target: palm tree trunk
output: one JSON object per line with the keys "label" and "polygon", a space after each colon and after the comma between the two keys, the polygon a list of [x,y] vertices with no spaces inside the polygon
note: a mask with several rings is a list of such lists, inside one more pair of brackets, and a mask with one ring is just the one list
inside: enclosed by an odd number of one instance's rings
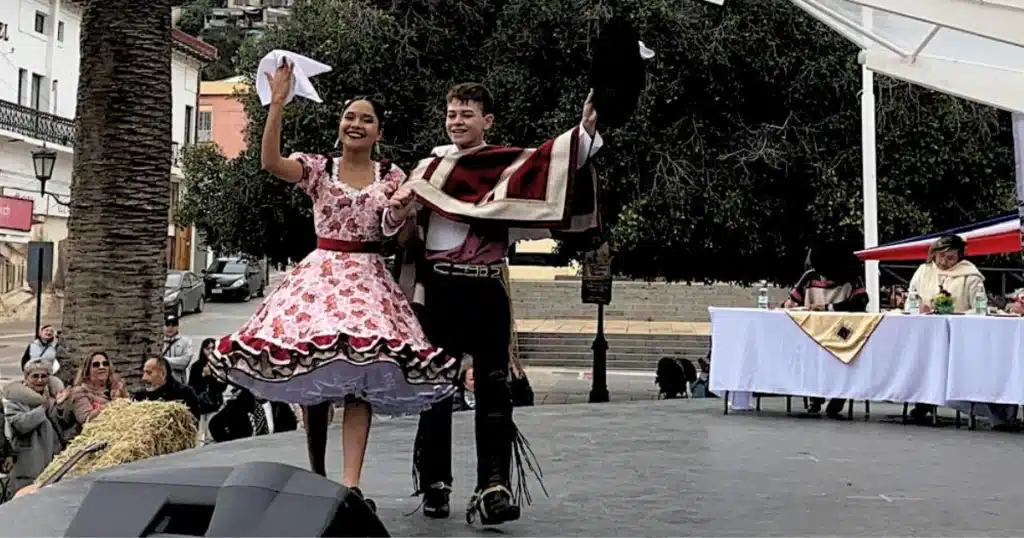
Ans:
{"label": "palm tree trunk", "polygon": [[171,0],[90,0],[82,19],[81,57],[76,120],[76,141],[69,224],[69,248],[66,297],[63,319],[65,363],[69,374],[92,352],[108,352],[118,372],[134,387],[144,361],[160,354],[170,189],[170,165],[172,130],[171,50]]}

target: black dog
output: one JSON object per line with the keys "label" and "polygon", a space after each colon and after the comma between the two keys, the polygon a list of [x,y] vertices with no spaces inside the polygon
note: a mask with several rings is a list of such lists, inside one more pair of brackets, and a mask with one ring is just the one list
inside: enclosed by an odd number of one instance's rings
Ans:
{"label": "black dog", "polygon": [[668,399],[683,397],[688,397],[688,385],[697,381],[698,373],[692,362],[686,359],[665,357],[658,361],[656,378],[655,383],[660,387],[659,396]]}

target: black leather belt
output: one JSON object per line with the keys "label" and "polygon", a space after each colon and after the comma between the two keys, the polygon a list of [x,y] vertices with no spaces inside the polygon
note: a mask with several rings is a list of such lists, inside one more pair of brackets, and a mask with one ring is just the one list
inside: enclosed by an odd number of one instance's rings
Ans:
{"label": "black leather belt", "polygon": [[475,278],[484,278],[503,279],[504,264],[493,265],[481,264],[461,264],[446,262],[433,263],[433,272],[440,275],[447,276]]}

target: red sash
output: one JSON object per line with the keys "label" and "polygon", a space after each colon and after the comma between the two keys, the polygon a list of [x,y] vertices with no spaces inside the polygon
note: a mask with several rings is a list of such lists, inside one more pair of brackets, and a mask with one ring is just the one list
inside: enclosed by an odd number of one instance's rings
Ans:
{"label": "red sash", "polygon": [[350,241],[319,237],[317,239],[317,248],[331,251],[357,253],[380,253],[382,250],[382,243],[378,242],[372,242]]}

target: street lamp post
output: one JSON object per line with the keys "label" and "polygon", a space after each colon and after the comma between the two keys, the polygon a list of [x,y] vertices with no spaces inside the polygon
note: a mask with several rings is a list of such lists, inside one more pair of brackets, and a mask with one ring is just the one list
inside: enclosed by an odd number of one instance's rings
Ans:
{"label": "street lamp post", "polygon": [[[46,182],[51,179],[57,156],[55,151],[48,149],[45,146],[41,149],[32,152],[34,172],[40,183],[40,201],[45,200],[46,192]],[[45,250],[40,247],[37,252],[36,297],[35,324],[35,332],[37,336],[41,327],[41,317],[44,271]]]}

